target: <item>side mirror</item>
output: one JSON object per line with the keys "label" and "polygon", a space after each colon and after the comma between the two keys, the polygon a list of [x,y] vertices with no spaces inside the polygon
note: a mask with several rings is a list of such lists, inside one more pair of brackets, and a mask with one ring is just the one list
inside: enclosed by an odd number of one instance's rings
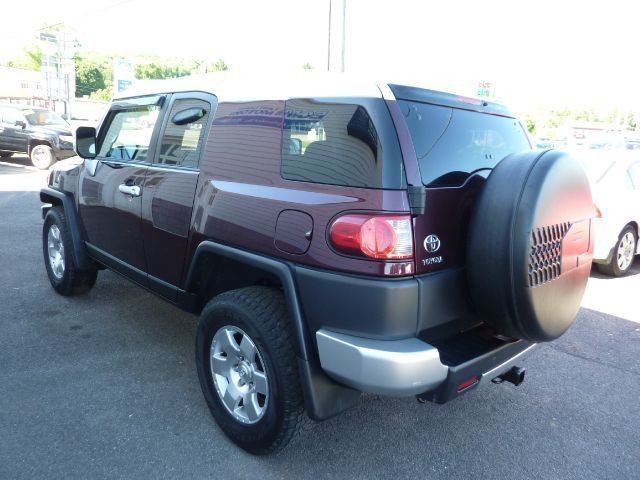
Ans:
{"label": "side mirror", "polygon": [[25,129],[26,127],[26,123],[24,121],[20,120],[16,120],[15,122],[15,126],[22,127],[20,128]]}
{"label": "side mirror", "polygon": [[75,152],[81,157],[85,159],[92,159],[96,157],[96,131],[94,127],[78,127],[76,133]]}
{"label": "side mirror", "polygon": [[199,120],[206,115],[206,110],[202,108],[193,107],[193,108],[185,109],[175,114],[171,121],[176,125],[185,125]]}

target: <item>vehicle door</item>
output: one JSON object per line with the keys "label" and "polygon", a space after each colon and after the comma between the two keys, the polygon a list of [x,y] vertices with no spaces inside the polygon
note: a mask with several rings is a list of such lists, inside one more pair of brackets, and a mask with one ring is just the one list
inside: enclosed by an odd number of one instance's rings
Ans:
{"label": "vehicle door", "polygon": [[0,107],[0,150],[16,152],[27,152],[28,138],[26,130],[28,124],[24,115],[17,108],[4,107]]}
{"label": "vehicle door", "polygon": [[167,296],[172,296],[181,283],[191,223],[192,211],[199,172],[200,158],[217,103],[215,96],[201,93],[182,93],[173,95],[164,121],[153,163],[148,168],[142,194],[142,211],[144,247],[150,286]]}
{"label": "vehicle door", "polygon": [[114,102],[98,134],[96,149],[97,153],[96,159],[85,161],[85,167],[81,172],[79,182],[79,210],[86,231],[88,247],[93,256],[140,283],[146,284],[146,263],[142,238],[141,209],[145,175],[153,157],[160,128],[158,120],[163,112],[164,96],[150,96]]}

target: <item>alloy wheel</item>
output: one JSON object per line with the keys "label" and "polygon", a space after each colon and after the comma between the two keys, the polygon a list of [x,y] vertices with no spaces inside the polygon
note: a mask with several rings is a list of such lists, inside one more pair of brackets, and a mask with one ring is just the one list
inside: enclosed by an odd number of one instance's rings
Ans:
{"label": "alloy wheel", "polygon": [[65,271],[65,260],[64,247],[59,227],[53,223],[49,229],[47,236],[47,246],[49,261],[52,273],[58,279],[62,279]]}
{"label": "alloy wheel", "polygon": [[229,413],[238,421],[244,424],[255,424],[265,415],[269,399],[269,388],[266,367],[261,355],[252,339],[242,330],[235,326],[224,326],[219,329],[213,337],[210,349],[210,362],[212,379],[218,396]]}
{"label": "alloy wheel", "polygon": [[635,253],[636,245],[635,237],[633,233],[628,230],[621,239],[618,245],[617,254],[617,265],[621,271],[626,271],[630,266],[633,261]]}

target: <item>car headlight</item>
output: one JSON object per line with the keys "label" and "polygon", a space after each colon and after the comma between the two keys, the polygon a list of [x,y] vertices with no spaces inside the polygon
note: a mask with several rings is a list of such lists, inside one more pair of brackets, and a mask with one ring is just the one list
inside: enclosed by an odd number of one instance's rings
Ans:
{"label": "car headlight", "polygon": [[61,141],[64,141],[69,143],[73,143],[74,139],[73,135],[60,135],[59,137]]}

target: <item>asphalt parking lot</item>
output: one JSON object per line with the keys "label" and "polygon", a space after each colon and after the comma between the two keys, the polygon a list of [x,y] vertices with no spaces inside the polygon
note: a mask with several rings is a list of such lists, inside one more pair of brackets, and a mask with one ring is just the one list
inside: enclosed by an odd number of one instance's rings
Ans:
{"label": "asphalt parking lot", "polygon": [[611,279],[592,273],[582,310],[573,327],[556,342],[543,345],[524,362],[528,376],[522,386],[488,385],[445,405],[419,404],[414,400],[364,396],[360,405],[338,417],[319,424],[309,423],[282,453],[269,457],[251,457],[227,441],[210,416],[199,388],[193,354],[196,319],[109,272],[100,272],[96,286],[87,296],[63,298],[51,290],[42,262],[40,204],[37,192],[46,176],[29,166],[26,158],[19,157],[0,163],[0,286],[0,478],[459,478],[628,479],[640,477],[640,299],[640,260],[626,279]]}

